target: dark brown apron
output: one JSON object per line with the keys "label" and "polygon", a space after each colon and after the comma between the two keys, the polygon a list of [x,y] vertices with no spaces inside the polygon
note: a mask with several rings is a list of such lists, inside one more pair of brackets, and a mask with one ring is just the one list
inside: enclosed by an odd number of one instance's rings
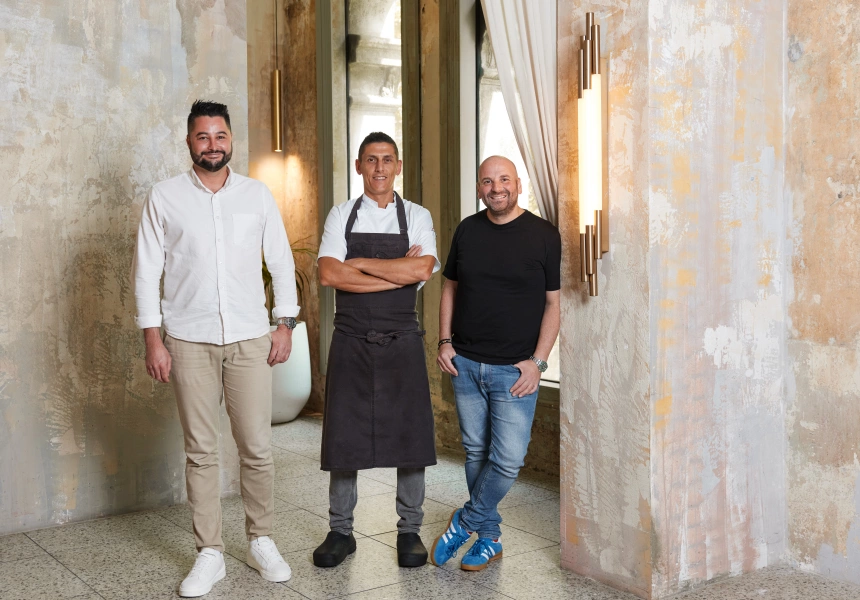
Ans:
{"label": "dark brown apron", "polygon": [[[358,470],[379,467],[424,467],[436,464],[434,425],[423,341],[424,332],[419,329],[416,308],[417,288],[416,284],[393,290],[367,293],[336,292],[336,311],[327,372],[321,460],[322,470]],[[351,232],[364,198],[356,200],[346,225],[347,258],[372,258],[391,259],[404,257],[409,249],[406,217],[402,199],[394,193],[400,234],[358,233]]]}

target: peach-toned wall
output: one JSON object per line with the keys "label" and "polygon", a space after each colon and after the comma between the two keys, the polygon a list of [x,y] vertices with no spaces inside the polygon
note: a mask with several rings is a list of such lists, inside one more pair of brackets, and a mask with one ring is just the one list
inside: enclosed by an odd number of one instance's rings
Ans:
{"label": "peach-toned wall", "polygon": [[857,41],[860,30],[860,13],[854,0],[843,0],[824,3],[807,0],[788,0],[787,79],[787,196],[791,212],[789,239],[793,249],[788,262],[789,283],[794,289],[788,305],[789,329],[790,384],[788,388],[788,508],[790,551],[794,561],[828,576],[860,584],[860,341],[860,206],[857,155],[860,142],[860,57]]}

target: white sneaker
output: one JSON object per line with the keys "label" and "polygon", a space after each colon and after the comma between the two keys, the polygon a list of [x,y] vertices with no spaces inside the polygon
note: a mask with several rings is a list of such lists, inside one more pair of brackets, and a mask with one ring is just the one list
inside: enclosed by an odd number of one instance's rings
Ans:
{"label": "white sneaker", "polygon": [[207,594],[212,588],[214,584],[224,578],[226,574],[225,565],[222,553],[210,548],[203,548],[198,554],[196,561],[188,575],[181,583],[178,592],[180,597],[197,597]]}
{"label": "white sneaker", "polygon": [[284,582],[289,580],[291,576],[291,569],[279,552],[274,542],[267,536],[262,536],[252,540],[249,544],[246,561],[249,566],[257,570],[266,581],[275,582]]}

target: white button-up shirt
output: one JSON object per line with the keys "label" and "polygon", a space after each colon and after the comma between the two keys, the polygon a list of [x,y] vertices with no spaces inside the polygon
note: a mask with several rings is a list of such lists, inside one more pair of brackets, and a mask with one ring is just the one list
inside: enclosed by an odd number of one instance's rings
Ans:
{"label": "white button-up shirt", "polygon": [[[421,256],[433,256],[435,261],[432,273],[437,272],[441,267],[436,248],[436,236],[430,212],[421,206],[403,199],[410,247],[417,244],[422,247]],[[351,212],[357,200],[353,199],[332,208],[326,220],[323,235],[319,249],[318,258],[331,257],[343,263],[348,251],[345,235],[346,226]],[[378,203],[363,194],[360,200],[363,202],[351,231],[360,233],[400,234],[395,202],[390,202],[384,209],[379,207]],[[419,289],[426,282],[420,282]]]}
{"label": "white button-up shirt", "polygon": [[[262,272],[261,249],[272,277],[275,299],[274,318],[298,316],[294,261],[280,213],[268,188],[261,182],[238,174],[230,169],[224,186],[216,194],[206,188],[192,169],[186,173],[154,185],[144,205],[133,262],[133,276],[137,309],[136,324],[141,329],[164,326],[168,335],[181,340],[221,345],[261,337],[269,331]],[[163,273],[163,297],[159,290]]]}

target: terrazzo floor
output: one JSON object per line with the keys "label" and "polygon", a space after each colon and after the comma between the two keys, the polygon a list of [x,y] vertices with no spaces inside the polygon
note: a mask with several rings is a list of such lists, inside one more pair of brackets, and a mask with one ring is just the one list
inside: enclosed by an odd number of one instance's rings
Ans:
{"label": "terrazzo floor", "polygon": [[[276,479],[274,540],[294,571],[291,580],[283,584],[267,583],[245,564],[244,512],[239,497],[223,500],[223,536],[226,548],[227,576],[205,597],[238,600],[348,597],[361,600],[446,598],[452,600],[515,599],[630,600],[634,598],[559,568],[559,499],[558,482],[523,475],[502,503],[504,558],[480,573],[460,571],[456,559],[440,569],[430,565],[415,569],[398,568],[396,558],[395,470],[376,470],[361,472],[355,523],[358,551],[335,569],[318,569],[311,564],[311,552],[327,535],[327,474],[318,470],[321,421],[306,416],[274,429]],[[0,600],[74,598],[78,600],[149,599],[177,598],[175,589],[193,563],[195,554],[189,509],[185,505],[0,537]],[[730,579],[675,597],[679,600],[860,600],[860,588],[802,572],[778,568]],[[467,498],[461,458],[441,454],[438,465],[428,469],[423,537],[427,547],[444,527],[452,510]]]}

